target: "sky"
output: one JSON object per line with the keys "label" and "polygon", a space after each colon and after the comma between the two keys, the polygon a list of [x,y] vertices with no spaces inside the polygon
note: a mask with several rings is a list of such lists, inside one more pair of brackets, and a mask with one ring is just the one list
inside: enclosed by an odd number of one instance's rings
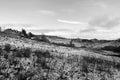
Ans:
{"label": "sky", "polygon": [[0,0],[0,26],[6,26],[3,28],[11,28],[15,29],[20,30],[23,28],[27,30],[28,32],[30,31],[36,34],[44,33],[45,34],[49,35],[53,35],[71,38],[84,38],[91,39],[95,38],[100,39],[116,39],[120,38],[120,4],[119,6],[120,0]]}

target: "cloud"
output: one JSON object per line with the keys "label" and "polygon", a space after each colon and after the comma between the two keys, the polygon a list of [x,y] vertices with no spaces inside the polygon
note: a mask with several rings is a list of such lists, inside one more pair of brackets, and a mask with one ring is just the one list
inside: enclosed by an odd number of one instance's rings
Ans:
{"label": "cloud", "polygon": [[81,33],[86,33],[98,31],[94,28],[86,28],[88,29],[80,30]]}
{"label": "cloud", "polygon": [[52,32],[45,33],[48,35],[60,36],[63,37],[70,38],[77,37],[74,35],[77,35],[76,32],[72,31],[74,32],[68,31],[56,31]]}
{"label": "cloud", "polygon": [[76,21],[71,21],[67,20],[57,19],[58,22],[70,24],[87,24],[82,22]]}
{"label": "cloud", "polygon": [[112,18],[109,16],[103,15],[105,16],[101,16],[93,18],[89,23],[89,26],[94,27],[108,28],[106,29],[110,28],[113,28],[119,25],[120,25],[120,18],[116,17],[117,18]]}
{"label": "cloud", "polygon": [[37,34],[42,33],[50,33],[53,32],[51,33],[56,32],[61,32],[59,31],[68,32],[72,32],[72,30],[68,29],[29,29],[28,31],[34,32],[35,33],[39,33]]}
{"label": "cloud", "polygon": [[56,15],[56,12],[49,10],[38,10],[40,11],[36,11],[39,13],[45,15]]}
{"label": "cloud", "polygon": [[97,7],[106,8],[108,8],[108,5],[104,2],[98,1],[100,2],[94,2],[94,4],[93,5]]}
{"label": "cloud", "polygon": [[33,27],[35,25],[29,24],[13,24],[9,23],[11,24],[0,24],[1,27],[5,29],[10,28],[18,30],[24,29],[28,30],[26,29]]}
{"label": "cloud", "polygon": [[62,9],[61,12],[67,13],[71,14],[69,13],[73,13],[77,11],[74,9]]}

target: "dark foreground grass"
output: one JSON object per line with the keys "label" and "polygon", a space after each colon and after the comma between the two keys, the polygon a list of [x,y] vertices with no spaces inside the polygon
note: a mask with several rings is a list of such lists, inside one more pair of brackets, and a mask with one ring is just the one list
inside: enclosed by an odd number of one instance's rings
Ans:
{"label": "dark foreground grass", "polygon": [[54,55],[48,51],[39,51],[39,50],[32,52],[30,48],[22,49],[18,50],[17,48],[15,51],[11,51],[10,46],[8,47],[9,46],[6,47],[10,49],[4,49],[0,48],[0,80],[116,80],[120,75],[120,63],[116,62],[109,61],[107,60],[103,60],[100,58],[91,57],[87,56],[70,55],[67,57],[65,57],[61,55]]}

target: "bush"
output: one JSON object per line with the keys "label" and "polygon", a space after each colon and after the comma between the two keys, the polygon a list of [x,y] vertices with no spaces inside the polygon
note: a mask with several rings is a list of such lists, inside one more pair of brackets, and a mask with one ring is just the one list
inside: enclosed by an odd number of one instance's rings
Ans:
{"label": "bush", "polygon": [[48,42],[49,43],[50,42],[44,34],[42,34],[41,37],[41,41]]}
{"label": "bush", "polygon": [[8,52],[10,52],[11,48],[11,45],[9,44],[5,44],[5,49],[4,50]]}
{"label": "bush", "polygon": [[26,30],[22,29],[22,34],[23,32],[24,37],[28,38],[28,36],[26,32]]}
{"label": "bush", "polygon": [[16,51],[17,52],[13,55],[16,57],[20,57],[19,58],[23,57],[22,52],[21,54],[21,50],[20,50]]}
{"label": "bush", "polygon": [[120,45],[119,47],[111,46],[106,46],[100,49],[104,50],[111,51],[119,53],[120,51]]}
{"label": "bush", "polygon": [[73,39],[71,39],[69,46],[71,47],[75,47],[75,45],[73,43]]}
{"label": "bush", "polygon": [[36,49],[35,53],[37,57],[43,57],[48,58],[52,57],[49,51],[41,52],[43,51],[37,50]]}
{"label": "bush", "polygon": [[29,38],[36,36],[32,33],[30,32],[29,32],[28,34]]}
{"label": "bush", "polygon": [[[20,50],[23,57],[29,58],[32,52],[30,48],[25,48],[27,49],[22,49]],[[20,55],[19,54],[19,56],[20,56]]]}

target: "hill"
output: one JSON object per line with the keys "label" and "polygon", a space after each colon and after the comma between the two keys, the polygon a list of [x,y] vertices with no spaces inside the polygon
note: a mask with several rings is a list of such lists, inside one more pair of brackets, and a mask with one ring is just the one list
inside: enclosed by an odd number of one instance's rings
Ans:
{"label": "hill", "polygon": [[[115,80],[119,79],[120,67],[120,63],[119,52],[114,52],[116,51],[115,49],[119,49],[120,44],[118,40],[100,40],[94,39],[90,40],[84,39],[71,39],[63,38],[55,36],[41,35],[33,35],[32,37],[27,34],[27,38],[22,31],[18,31],[10,29],[7,29],[7,30],[0,32],[0,80],[51,80]],[[112,49],[108,48],[112,46]],[[114,47],[114,50],[112,50],[113,48]],[[73,45],[73,46],[70,45],[74,44]]]}

